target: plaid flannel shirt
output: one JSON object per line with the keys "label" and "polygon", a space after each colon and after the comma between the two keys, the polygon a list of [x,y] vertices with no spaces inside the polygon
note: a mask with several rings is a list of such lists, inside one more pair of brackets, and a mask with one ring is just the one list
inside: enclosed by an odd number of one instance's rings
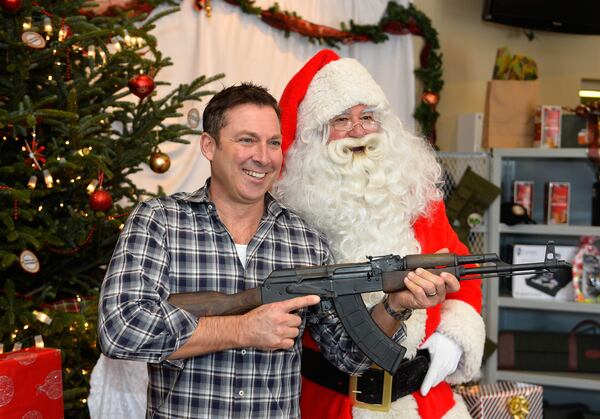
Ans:
{"label": "plaid flannel shirt", "polygon": [[[274,269],[333,263],[331,253],[322,234],[310,228],[296,215],[283,207],[270,194],[266,196],[266,210],[255,235],[248,245],[246,267],[242,266],[230,234],[220,220],[213,203],[208,200],[208,181],[204,187],[193,193],[181,193],[140,203],[131,214],[117,244],[102,287],[99,311],[99,340],[102,351],[109,357],[136,360],[149,363],[148,418],[299,418],[301,339],[289,350],[263,351],[253,348],[232,349],[181,360],[166,360],[168,356],[182,346],[193,333],[199,320],[187,312],[171,305],[166,301],[171,292],[216,291],[230,294],[259,286]],[[353,374],[363,372],[372,363],[353,343],[342,327],[330,301],[324,299],[320,304],[300,311],[303,318],[301,334],[308,322],[310,331],[318,340],[324,355],[341,370]]]}

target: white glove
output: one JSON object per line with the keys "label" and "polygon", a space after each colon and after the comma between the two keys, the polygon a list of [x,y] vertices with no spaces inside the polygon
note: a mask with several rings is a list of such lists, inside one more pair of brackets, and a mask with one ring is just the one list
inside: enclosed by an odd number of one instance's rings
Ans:
{"label": "white glove", "polygon": [[421,347],[424,349],[428,349],[430,354],[431,362],[427,373],[421,386],[420,390],[421,396],[426,396],[430,389],[436,386],[457,369],[461,357],[463,353],[463,348],[453,340],[438,332],[434,332]]}

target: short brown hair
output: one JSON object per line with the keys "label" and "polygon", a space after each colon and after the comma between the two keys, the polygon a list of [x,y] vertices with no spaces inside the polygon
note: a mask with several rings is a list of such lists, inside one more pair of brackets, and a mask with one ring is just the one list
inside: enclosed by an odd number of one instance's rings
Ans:
{"label": "short brown hair", "polygon": [[216,140],[218,145],[220,131],[226,124],[226,112],[230,109],[243,104],[252,104],[260,106],[269,106],[275,111],[280,121],[280,109],[276,100],[264,87],[250,83],[242,83],[242,84],[225,88],[214,96],[208,103],[203,113],[203,130]]}

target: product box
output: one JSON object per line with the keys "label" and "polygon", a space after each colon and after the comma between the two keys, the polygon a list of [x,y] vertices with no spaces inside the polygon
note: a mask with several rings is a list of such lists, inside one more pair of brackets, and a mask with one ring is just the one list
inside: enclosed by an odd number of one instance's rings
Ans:
{"label": "product box", "polygon": [[63,418],[64,414],[61,357],[60,350],[56,349],[31,347],[21,350],[0,354],[0,417],[4,419],[39,418]]}
{"label": "product box", "polygon": [[546,224],[569,224],[570,200],[570,183],[566,182],[548,182],[546,189],[546,198],[545,202],[546,208]]}
{"label": "product box", "polygon": [[561,135],[561,120],[562,108],[559,106],[552,106],[544,105],[537,107],[534,122],[534,138],[533,145],[537,147],[546,148],[555,148],[560,147]]}
{"label": "product box", "polygon": [[517,418],[540,419],[543,417],[543,387],[535,385],[509,381],[500,381],[493,384],[484,384],[468,386],[459,386],[457,390],[464,400],[470,414],[473,419],[513,419]]}
{"label": "product box", "polygon": [[[512,278],[512,295],[515,298],[534,299],[541,299],[563,301],[574,301],[574,292],[571,284],[572,278],[571,270],[560,270],[554,273],[533,274],[525,275],[514,275]],[[533,245],[515,244],[513,248],[513,264],[534,263],[543,262],[545,258],[546,245]],[[564,260],[570,264],[572,262],[578,249],[578,246],[555,246],[555,255],[557,259]]]}
{"label": "product box", "polygon": [[534,183],[531,181],[523,181],[515,180],[513,183],[513,201],[518,204],[522,205],[527,211],[529,217],[533,219],[533,193]]}
{"label": "product box", "polygon": [[561,139],[560,146],[563,148],[580,148],[587,147],[589,143],[586,119],[584,117],[574,114],[563,113],[561,120]]}

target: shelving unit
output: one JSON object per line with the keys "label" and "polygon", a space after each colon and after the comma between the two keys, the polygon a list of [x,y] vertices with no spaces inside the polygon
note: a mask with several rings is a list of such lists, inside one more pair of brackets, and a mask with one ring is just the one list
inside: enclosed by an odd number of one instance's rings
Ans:
{"label": "shelving unit", "polygon": [[[513,244],[544,244],[551,239],[558,245],[577,245],[581,236],[600,235],[600,227],[591,226],[591,192],[596,169],[588,159],[586,149],[493,149],[490,170],[490,181],[502,188],[501,197],[494,202],[488,212],[488,251],[499,254],[504,260],[511,261],[510,249]],[[484,313],[488,337],[496,343],[499,330],[514,328],[521,330],[535,330],[545,326],[547,331],[568,332],[580,319],[591,318],[600,321],[600,304],[588,304],[547,300],[536,300],[516,299],[502,292],[499,279],[491,279],[484,282],[484,290],[486,303]],[[488,382],[499,380],[512,380],[537,384],[548,387],[548,394],[566,393],[570,390],[583,395],[585,402],[596,410],[600,410],[600,374],[497,370],[497,357],[496,352],[487,362],[484,369],[484,379]],[[514,180],[534,180],[533,218],[538,224],[505,225],[500,222],[500,203],[512,200],[512,184]],[[571,182],[569,225],[544,225],[544,186],[549,181]]]}

